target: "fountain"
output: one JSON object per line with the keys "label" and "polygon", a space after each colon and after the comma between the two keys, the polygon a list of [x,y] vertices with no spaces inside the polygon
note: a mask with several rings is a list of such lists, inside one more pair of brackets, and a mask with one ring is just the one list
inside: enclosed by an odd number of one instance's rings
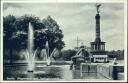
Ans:
{"label": "fountain", "polygon": [[35,64],[34,66],[34,63],[35,55],[37,51],[36,49],[34,52],[33,47],[34,47],[33,38],[33,28],[30,22],[29,24],[28,37],[28,49],[26,57],[28,64],[28,72],[33,72]]}
{"label": "fountain", "polygon": [[42,55],[43,57],[44,55],[43,59],[44,57],[44,61],[46,61],[46,65],[49,66],[51,62],[52,59],[53,61],[53,58],[52,58],[55,54],[56,50],[57,52],[57,47],[56,49],[55,47],[51,54],[49,54],[49,45],[47,40],[46,42],[45,49],[42,49],[41,53]]}
{"label": "fountain", "polygon": [[[26,57],[27,63],[28,63],[28,72],[33,72],[34,71],[34,67],[35,67],[35,56],[37,51],[37,49],[34,52],[33,47],[34,47],[34,42],[33,39],[34,39],[34,32],[33,32],[33,28],[32,26],[31,23],[29,23],[29,28],[28,28],[28,50],[27,50],[27,53],[25,57]],[[49,66],[51,62],[51,58],[52,57],[56,49],[56,47],[51,54],[49,54],[49,45],[48,45],[48,41],[46,41],[45,49],[42,50],[41,54],[43,54],[44,57],[46,61],[47,66]],[[50,56],[49,56],[50,55]]]}
{"label": "fountain", "polygon": [[[42,60],[46,62],[46,63],[45,67],[44,64],[42,67],[42,62],[37,63],[38,65],[37,64],[35,68],[35,56],[37,52],[37,48],[35,51],[34,48],[34,40],[33,42],[34,38],[34,33],[33,28],[31,24],[32,23],[29,23],[28,32],[28,50],[26,50],[26,60],[28,64],[27,69],[27,74],[28,78],[31,78],[32,79],[36,77],[37,75],[40,79],[41,76],[51,77],[51,73],[53,76],[53,77],[59,75],[52,71],[56,71],[57,69],[61,69],[61,67],[59,66],[53,65],[55,66],[50,66],[51,64],[51,60],[55,60],[51,58],[53,58],[53,55],[54,57],[57,53],[57,50],[59,49],[55,48],[54,49],[50,55],[49,50],[49,44],[47,40],[45,46],[45,47],[46,48],[42,49],[41,54],[44,58],[46,60]],[[59,70],[57,71],[61,71]]]}

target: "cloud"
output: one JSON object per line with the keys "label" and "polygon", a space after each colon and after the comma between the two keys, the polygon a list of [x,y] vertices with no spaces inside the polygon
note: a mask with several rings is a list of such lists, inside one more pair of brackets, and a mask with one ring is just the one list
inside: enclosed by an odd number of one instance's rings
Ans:
{"label": "cloud", "polygon": [[[96,4],[92,3],[9,3],[5,3],[4,6],[4,10],[3,15],[6,16],[10,14],[12,14],[16,16],[21,16],[25,14],[32,14],[37,16],[41,18],[42,19],[48,16],[49,15],[51,15],[52,18],[56,20],[62,30],[63,30],[64,38],[63,40],[65,41],[66,45],[64,49],[74,48],[76,45],[76,38],[79,37],[86,46],[90,46],[90,42],[94,41],[95,39],[95,21],[96,9],[94,5]],[[106,42],[106,49],[109,50],[113,50],[122,49],[124,48],[123,44],[124,40],[124,17],[123,15],[124,11],[123,4],[121,3],[104,3],[102,7],[101,8],[101,39]],[[116,44],[115,42],[116,40]],[[80,43],[79,44],[80,46]]]}

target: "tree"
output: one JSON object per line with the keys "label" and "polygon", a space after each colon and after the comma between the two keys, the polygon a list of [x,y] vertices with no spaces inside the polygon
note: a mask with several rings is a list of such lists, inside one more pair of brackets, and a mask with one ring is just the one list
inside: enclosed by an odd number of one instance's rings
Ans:
{"label": "tree", "polygon": [[[29,22],[32,24],[34,32],[34,36],[35,38],[33,39],[36,40],[36,39],[40,41],[41,44],[41,41],[39,39],[41,38],[37,37],[39,38],[35,37],[35,35],[36,33],[36,35],[40,35],[40,33],[39,32],[41,28],[42,30],[45,26],[44,27],[43,23],[41,23],[40,19],[37,17],[30,15],[25,15],[23,16],[22,16],[18,19],[16,23],[17,31],[18,32],[20,33],[18,34],[16,34],[20,37],[18,38],[20,42],[20,46],[21,48],[19,49],[24,48],[24,49],[27,48],[28,36],[28,32]],[[42,46],[40,45],[35,45],[36,48],[35,49],[38,47]]]}
{"label": "tree", "polygon": [[107,54],[109,57],[110,58],[117,58],[119,60],[123,60],[124,58],[124,50],[116,50],[118,51],[113,50],[112,51],[108,51]]}
{"label": "tree", "polygon": [[62,31],[56,21],[54,20],[49,16],[47,18],[42,20],[42,21],[45,26],[47,30],[45,31],[46,33],[46,41],[50,42],[49,43],[50,53],[54,50],[54,48],[60,49],[61,50],[64,46],[65,45],[63,40],[62,42],[63,36],[64,38]]}
{"label": "tree", "polygon": [[[50,53],[55,49],[53,48],[56,48],[60,50],[64,47],[64,41],[62,41],[63,37],[63,34],[61,29],[59,29],[59,27],[56,21],[54,20],[49,16],[45,19],[42,22],[38,17],[30,15],[25,15],[18,18],[14,16],[10,15],[5,17],[4,18],[4,24],[3,22],[4,28],[4,48],[9,49],[12,51],[15,50],[27,49],[28,35],[28,29],[29,21],[32,25],[34,30],[34,49],[39,49],[37,48],[41,49],[45,48],[46,41],[50,42],[49,43]],[[12,53],[9,54],[12,56]]]}
{"label": "tree", "polygon": [[70,61],[73,56],[75,56],[77,51],[75,50],[68,49],[70,50],[66,50],[62,51],[61,58],[66,61]]}
{"label": "tree", "polygon": [[[16,21],[16,17],[13,16],[13,15],[9,15],[3,18],[3,28],[4,26],[3,31],[3,47],[6,48],[8,48],[10,50],[10,54],[9,59],[10,57],[10,63],[12,63],[13,59],[12,61],[13,56],[12,56],[14,45],[15,47],[14,43],[14,39],[13,36],[15,35],[13,35],[16,31],[15,25]],[[6,57],[5,55],[4,58]],[[6,50],[7,49],[5,49],[5,50]],[[4,50],[4,52],[5,52],[5,51]],[[7,57],[8,57],[8,56],[7,55]]]}

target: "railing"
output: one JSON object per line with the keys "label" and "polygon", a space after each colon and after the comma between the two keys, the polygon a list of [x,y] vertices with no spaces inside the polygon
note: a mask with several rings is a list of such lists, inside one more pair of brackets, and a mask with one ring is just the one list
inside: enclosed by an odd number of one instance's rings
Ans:
{"label": "railing", "polygon": [[102,65],[97,65],[97,72],[103,76],[109,79],[112,79],[112,73],[113,69],[108,66]]}
{"label": "railing", "polygon": [[97,73],[97,65],[89,63],[81,63],[80,66],[80,75],[82,76],[83,73]]}
{"label": "railing", "polygon": [[[103,64],[94,64],[90,63],[92,64],[85,63],[81,63],[80,66],[80,75],[82,76],[83,73],[97,73],[103,76],[108,79],[116,80],[121,79],[119,78],[120,76],[119,77],[120,74],[118,73],[123,72],[124,66],[118,65]],[[123,78],[124,77],[121,78],[122,80]]]}

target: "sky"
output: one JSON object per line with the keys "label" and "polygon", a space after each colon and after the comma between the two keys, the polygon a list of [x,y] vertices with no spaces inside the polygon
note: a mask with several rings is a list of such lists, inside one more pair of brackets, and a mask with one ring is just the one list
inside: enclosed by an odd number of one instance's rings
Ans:
{"label": "sky", "polygon": [[[47,17],[49,15],[58,23],[63,32],[64,36],[63,40],[65,41],[65,48],[63,49],[72,49],[77,46],[77,40],[76,42],[77,36],[79,40],[82,40],[79,43],[79,47],[81,44],[82,43],[87,46],[90,47],[90,42],[93,42],[95,39],[95,20],[96,10],[95,3],[4,3],[3,6],[3,16],[6,16],[10,14],[16,16],[21,16],[25,14],[31,14],[37,16],[41,19],[43,19]],[[106,50],[116,50],[123,49],[124,47],[124,8],[123,3],[102,3],[102,5],[100,9],[101,23],[101,40],[105,42],[106,42]]]}

